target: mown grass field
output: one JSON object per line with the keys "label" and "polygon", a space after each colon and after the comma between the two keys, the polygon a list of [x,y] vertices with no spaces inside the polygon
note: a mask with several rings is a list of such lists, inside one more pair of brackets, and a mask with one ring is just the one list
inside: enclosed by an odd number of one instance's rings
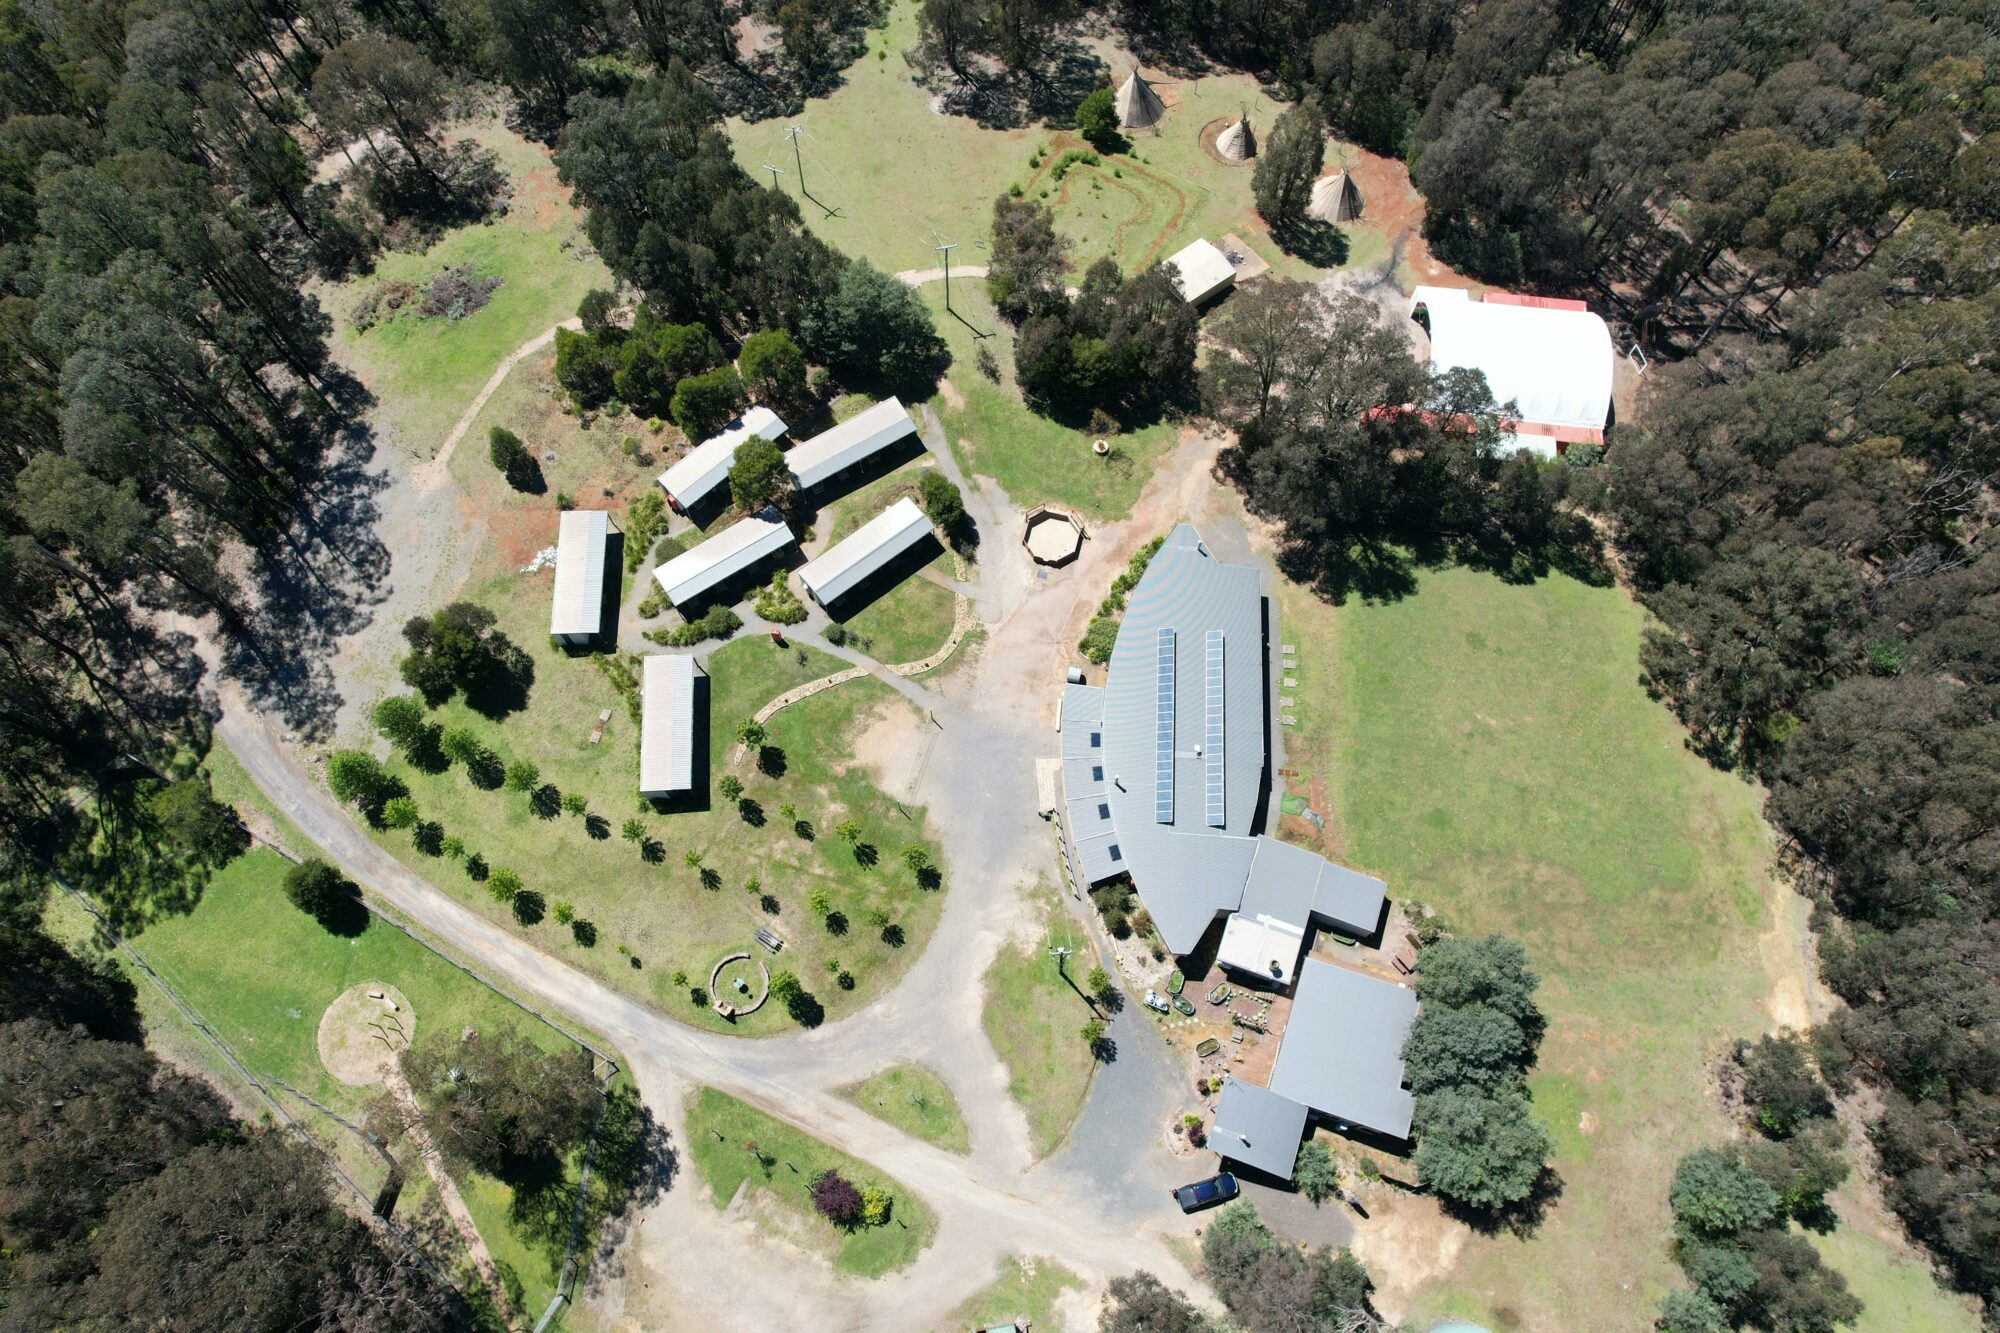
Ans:
{"label": "mown grass field", "polygon": [[[330,347],[339,361],[362,379],[379,401],[373,417],[379,434],[415,456],[429,457],[504,357],[525,341],[574,314],[578,301],[591,287],[611,287],[610,273],[590,248],[546,150],[519,137],[493,119],[453,126],[451,138],[468,138],[493,149],[514,188],[506,215],[490,222],[454,229],[423,252],[384,253],[371,272],[319,288],[317,294],[334,324]],[[468,264],[481,276],[504,279],[484,307],[461,320],[419,319],[409,312],[357,332],[353,310],[368,291],[388,282],[411,282],[421,288],[435,273]]]}
{"label": "mown grass field", "polygon": [[[409,999],[419,1033],[512,1028],[550,1050],[572,1048],[561,1034],[394,928],[376,920],[354,939],[335,936],[292,906],[281,887],[289,862],[271,850],[255,847],[210,877],[192,911],[155,920],[132,941],[152,966],[259,1078],[281,1081],[358,1124],[377,1089],[348,1087],[328,1074],[317,1055],[317,1029],[325,1008],[345,990],[363,983],[388,983]],[[466,1170],[457,1179],[475,1224],[497,1262],[520,1283],[522,1308],[538,1314],[553,1294],[567,1239],[567,1226],[550,1233],[515,1211],[515,1194],[506,1182]],[[143,974],[131,973],[149,1033],[163,1033],[166,1054],[212,1075],[258,1113],[264,1108],[208,1040],[190,1029],[180,1012]],[[366,1189],[378,1186],[384,1171],[351,1134],[295,1099],[287,1107]],[[389,1151],[411,1166],[398,1213],[411,1216],[435,1194],[412,1149],[399,1137]],[[64,899],[57,899],[56,926],[66,939],[88,938],[87,921]],[[565,1211],[574,1194],[580,1163],[572,1161],[561,1191]],[[209,761],[214,768],[235,766],[221,753]]]}
{"label": "mown grass field", "polygon": [[[1456,568],[1419,573],[1414,594],[1386,604],[1327,607],[1293,586],[1280,591],[1279,636],[1299,647],[1298,729],[1285,732],[1286,764],[1302,772],[1291,784],[1329,817],[1325,851],[1386,879],[1395,898],[1431,902],[1463,932],[1504,932],[1525,944],[1544,980],[1540,1001],[1551,1022],[1530,1087],[1556,1142],[1562,1195],[1530,1238],[1471,1236],[1455,1268],[1420,1293],[1414,1315],[1459,1314],[1499,1327],[1647,1327],[1660,1294],[1680,1279],[1667,1254],[1667,1183],[1679,1154],[1730,1132],[1709,1091],[1709,1067],[1728,1041],[1768,1027],[1757,935],[1767,926],[1771,851],[1753,787],[1710,768],[1684,748],[1680,726],[1635,683],[1642,613],[1622,592],[1555,576],[1525,588]],[[1294,818],[1286,831],[1312,833]]]}
{"label": "mown grass field", "polygon": [[[1051,889],[1038,891],[1044,926],[1027,946],[1002,948],[986,977],[983,1026],[1010,1075],[1009,1092],[1025,1111],[1036,1156],[1044,1157],[1058,1147],[1083,1107],[1096,1062],[1080,1036],[1081,1027],[1095,1015],[1078,990],[1097,959],[1081,932],[1051,925],[1059,913]],[[1068,964],[1075,987],[1060,973],[1049,950],[1057,942],[1076,949]]]}
{"label": "mown grass field", "polygon": [[1927,1265],[1901,1245],[1892,1245],[1857,1227],[1843,1224],[1825,1236],[1804,1233],[1820,1252],[1826,1264],[1846,1277],[1850,1290],[1863,1302],[1864,1309],[1853,1333],[1903,1333],[1907,1330],[1925,1330],[1929,1333],[1977,1333],[1982,1321],[1968,1299],[1945,1290],[1938,1284]]}
{"label": "mown grass field", "polygon": [[954,1314],[948,1327],[980,1329],[1013,1320],[1027,1319],[1035,1328],[1055,1328],[1055,1306],[1065,1293],[1082,1288],[1082,1280],[1049,1257],[1011,1257],[1003,1263],[1001,1275],[992,1286],[968,1299]]}
{"label": "mown grass field", "polygon": [[[934,1213],[902,1183],[873,1170],[836,1149],[717,1090],[704,1088],[687,1102],[686,1150],[717,1208],[724,1208],[744,1185],[795,1216],[796,1227],[784,1231],[789,1240],[803,1234],[814,1249],[828,1254],[837,1270],[864,1278],[879,1278],[908,1264],[929,1244],[937,1226]],[[885,1188],[893,1197],[891,1218],[882,1225],[842,1231],[816,1214],[809,1192],[812,1179],[826,1169],[836,1171],[859,1188]]]}
{"label": "mown grass field", "polygon": [[839,1091],[842,1097],[901,1130],[949,1152],[964,1154],[969,1151],[969,1132],[951,1090],[934,1073],[920,1065],[898,1064]]}

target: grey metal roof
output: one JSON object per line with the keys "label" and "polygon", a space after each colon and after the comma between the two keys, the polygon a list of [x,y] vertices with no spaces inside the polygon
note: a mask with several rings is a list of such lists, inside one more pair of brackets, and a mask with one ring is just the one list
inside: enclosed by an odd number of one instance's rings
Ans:
{"label": "grey metal roof", "polygon": [[604,510],[568,510],[560,516],[550,634],[560,636],[594,636],[602,625],[602,608],[609,516]]}
{"label": "grey metal roof", "polygon": [[1335,864],[1311,851],[1261,836],[1241,900],[1241,911],[1248,915],[1266,915],[1304,927],[1315,917],[1351,933],[1364,936],[1374,931],[1387,892],[1384,882]]}
{"label": "grey metal roof", "polygon": [[[1217,913],[1237,908],[1254,847],[1247,835],[1258,800],[1263,768],[1264,654],[1260,575],[1257,568],[1224,564],[1207,552],[1193,526],[1179,525],[1170,533],[1128,599],[1104,685],[1104,740],[1115,820],[1134,882],[1170,951],[1190,952]],[[1224,646],[1220,683],[1221,710],[1230,728],[1220,784],[1222,823],[1209,824],[1209,769],[1204,750],[1210,704],[1207,686],[1211,631],[1219,631]],[[1155,788],[1160,734],[1162,630],[1172,630],[1171,822],[1155,822],[1168,803]]]}
{"label": "grey metal roof", "polygon": [[1306,1106],[1260,1086],[1232,1078],[1226,1082],[1218,1099],[1208,1145],[1225,1158],[1284,1179],[1289,1179],[1300,1147],[1309,1110]]}
{"label": "grey metal roof", "polygon": [[676,605],[696,597],[793,543],[791,531],[774,510],[766,509],[743,519],[655,569],[653,575],[670,602]]}
{"label": "grey metal roof", "polygon": [[1408,988],[1310,958],[1304,963],[1269,1083],[1270,1090],[1334,1119],[1395,1138],[1408,1138],[1413,1107],[1412,1094],[1402,1087],[1404,1068],[1401,1052],[1418,1007],[1416,994]]}
{"label": "grey metal roof", "polygon": [[691,655],[657,654],[646,657],[643,664],[639,791],[643,796],[661,796],[690,789],[693,784],[694,688],[697,666]]}
{"label": "grey metal roof", "polygon": [[673,501],[683,509],[696,505],[728,476],[738,447],[754,435],[774,441],[785,433],[787,424],[770,409],[760,405],[751,407],[730,422],[716,435],[702,442],[665,470],[657,482]]}
{"label": "grey metal roof", "polygon": [[913,499],[904,496],[798,571],[800,582],[821,606],[840,598],[927,537],[934,537],[932,524]]}
{"label": "grey metal roof", "polygon": [[786,456],[799,488],[806,491],[895,442],[915,433],[916,427],[899,399],[892,396],[805,442],[796,445]]}

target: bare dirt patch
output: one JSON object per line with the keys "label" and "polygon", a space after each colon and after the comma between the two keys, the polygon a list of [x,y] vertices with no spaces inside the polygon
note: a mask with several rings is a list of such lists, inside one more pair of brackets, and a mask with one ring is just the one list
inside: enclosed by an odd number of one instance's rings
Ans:
{"label": "bare dirt patch", "polygon": [[884,700],[858,722],[850,741],[852,760],[869,770],[876,788],[887,793],[907,792],[912,789],[924,749],[923,720],[899,695]]}
{"label": "bare dirt patch", "polygon": [[398,1055],[414,1039],[416,1028],[414,1009],[400,991],[383,983],[365,982],[344,991],[324,1011],[317,1031],[317,1050],[322,1064],[336,1079],[349,1086],[364,1087],[381,1083]]}
{"label": "bare dirt patch", "polygon": [[1434,1201],[1386,1187],[1369,1189],[1367,1203],[1371,1216],[1357,1224],[1352,1248],[1378,1280],[1373,1301],[1385,1316],[1399,1320],[1405,1314],[1414,1295],[1421,1289],[1448,1274],[1456,1264],[1469,1236],[1469,1228],[1446,1217]]}
{"label": "bare dirt patch", "polygon": [[967,404],[963,394],[952,382],[948,377],[939,381],[939,391],[950,408],[954,410],[963,410]]}

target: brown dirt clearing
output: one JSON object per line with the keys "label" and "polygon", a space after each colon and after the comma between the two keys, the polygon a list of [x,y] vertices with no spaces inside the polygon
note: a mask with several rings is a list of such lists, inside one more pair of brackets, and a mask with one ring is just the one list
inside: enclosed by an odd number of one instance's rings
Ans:
{"label": "brown dirt clearing", "polygon": [[365,982],[344,991],[324,1011],[317,1031],[317,1050],[323,1066],[337,1079],[348,1086],[365,1087],[381,1083],[401,1050],[406,1049],[416,1034],[415,1010],[401,991],[383,983]]}

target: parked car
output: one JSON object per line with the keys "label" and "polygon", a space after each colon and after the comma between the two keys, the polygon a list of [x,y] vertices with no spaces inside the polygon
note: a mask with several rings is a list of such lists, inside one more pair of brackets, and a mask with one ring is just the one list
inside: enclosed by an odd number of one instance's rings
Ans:
{"label": "parked car", "polygon": [[1234,1199],[1239,1193],[1238,1183],[1232,1174],[1225,1172],[1181,1187],[1172,1192],[1183,1213],[1190,1213]]}

